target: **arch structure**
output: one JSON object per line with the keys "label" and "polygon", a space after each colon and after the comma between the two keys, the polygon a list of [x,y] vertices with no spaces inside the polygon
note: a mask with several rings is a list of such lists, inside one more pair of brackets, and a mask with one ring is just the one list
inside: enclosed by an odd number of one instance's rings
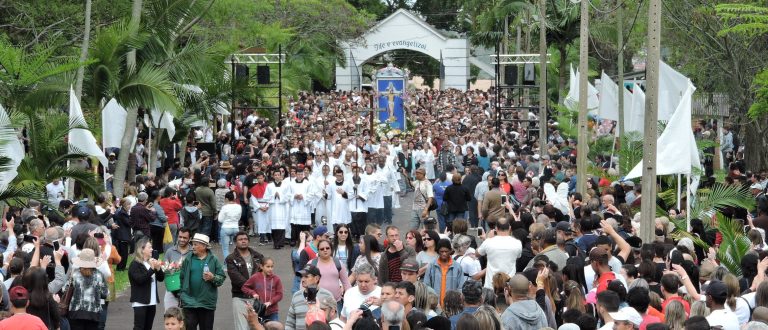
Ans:
{"label": "arch structure", "polygon": [[433,27],[414,14],[404,9],[399,9],[391,15],[379,22],[356,41],[341,41],[340,46],[346,50],[346,65],[336,64],[336,89],[341,90],[347,90],[360,89],[362,82],[361,68],[364,63],[375,56],[387,51],[399,49],[405,49],[423,53],[441,62],[441,89],[455,88],[463,91],[468,88],[470,72],[468,39],[462,38],[453,38]]}

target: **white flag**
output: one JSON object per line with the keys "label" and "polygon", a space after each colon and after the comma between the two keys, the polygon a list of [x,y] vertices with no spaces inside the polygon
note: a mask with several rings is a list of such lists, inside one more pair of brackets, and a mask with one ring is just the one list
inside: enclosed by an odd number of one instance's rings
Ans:
{"label": "white flag", "polygon": [[[657,175],[685,174],[692,175],[692,168],[702,168],[696,143],[691,124],[691,99],[695,88],[689,80],[688,86],[681,100],[660,137],[657,139],[657,158],[656,167]],[[626,178],[633,178],[642,176],[642,161],[627,174]],[[698,180],[698,176],[692,178],[692,186],[697,185]]]}
{"label": "white flag", "polygon": [[0,138],[3,142],[0,145],[0,155],[1,155],[10,159],[8,170],[0,172],[0,191],[4,191],[18,174],[17,170],[25,155],[24,151],[24,147],[16,131],[12,126],[10,118],[4,108],[0,104]]}
{"label": "white flag", "polygon": [[[579,90],[579,78],[580,72],[574,72],[572,64],[570,70],[570,82],[569,91],[564,101],[565,106],[572,111],[577,111],[580,99]],[[598,90],[592,84],[588,82],[588,86],[587,109],[591,110],[596,109],[599,107]]]}
{"label": "white flag", "polygon": [[72,87],[70,93],[69,125],[70,129],[68,136],[69,153],[80,153],[95,157],[97,157],[103,166],[108,166],[108,161],[104,154],[103,150],[99,147],[93,134],[87,129],[87,125],[79,102]]}

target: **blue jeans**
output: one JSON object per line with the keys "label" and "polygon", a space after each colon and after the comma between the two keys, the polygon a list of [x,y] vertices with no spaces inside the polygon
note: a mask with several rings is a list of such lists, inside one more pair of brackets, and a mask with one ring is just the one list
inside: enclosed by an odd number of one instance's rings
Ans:
{"label": "blue jeans", "polygon": [[416,210],[412,210],[411,212],[412,216],[410,221],[411,229],[415,229],[417,230],[419,229],[421,225],[423,220],[422,221],[421,215],[422,211]]}
{"label": "blue jeans", "polygon": [[229,254],[229,243],[235,240],[235,234],[240,230],[237,228],[221,228],[220,233],[221,244],[224,258],[226,258]]}
{"label": "blue jeans", "polygon": [[385,224],[392,224],[392,219],[393,215],[392,210],[392,196],[384,196],[383,222]]}
{"label": "blue jeans", "polygon": [[215,221],[213,217],[207,216],[202,216],[201,221],[201,223],[199,232],[206,235],[210,238],[211,238],[211,232],[213,221]]}
{"label": "blue jeans", "polygon": [[278,313],[275,313],[268,315],[262,318],[265,322],[270,321],[279,321],[279,315]]}
{"label": "blue jeans", "polygon": [[[446,225],[446,216],[442,215],[438,212],[437,213],[437,217],[439,228],[439,232],[444,232]],[[438,206],[438,210],[440,209]]]}

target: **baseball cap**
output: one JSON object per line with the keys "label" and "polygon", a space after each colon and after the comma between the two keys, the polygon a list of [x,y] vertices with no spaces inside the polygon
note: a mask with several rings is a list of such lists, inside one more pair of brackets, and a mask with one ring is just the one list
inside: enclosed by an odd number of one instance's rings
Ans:
{"label": "baseball cap", "polygon": [[761,184],[759,183],[755,183],[750,186],[750,189],[756,189],[761,190],[763,189]]}
{"label": "baseball cap", "polygon": [[570,225],[568,221],[559,221],[556,226],[556,230],[558,230],[563,231],[568,233],[572,232]]}
{"label": "baseball cap", "polygon": [[539,270],[535,268],[529,268],[524,271],[523,274],[528,280],[530,282],[535,285],[536,284],[536,280],[538,276]]}
{"label": "baseball cap", "polygon": [[12,300],[28,300],[29,298],[29,294],[26,288],[22,286],[18,285],[13,287],[9,290],[9,299]]}
{"label": "baseball cap", "polygon": [[709,284],[706,290],[706,294],[719,301],[725,300],[727,297],[727,287],[722,281],[718,280],[712,280]]}
{"label": "baseball cap", "polygon": [[627,321],[639,327],[643,320],[642,316],[634,308],[630,307],[624,307],[618,311],[609,313],[610,317],[615,321]]}
{"label": "baseball cap", "polygon": [[298,277],[299,276],[312,275],[317,276],[321,276],[320,273],[319,269],[315,266],[309,264],[305,266],[305,268],[297,272]]}
{"label": "baseball cap", "polygon": [[318,227],[314,229],[313,234],[314,237],[321,236],[327,233],[328,231],[327,227],[325,226],[318,226]]}
{"label": "baseball cap", "polygon": [[82,206],[77,209],[76,214],[77,218],[81,219],[85,219],[89,218],[91,213],[89,208],[85,206]]}
{"label": "baseball cap", "polygon": [[404,261],[401,264],[400,270],[402,271],[402,270],[414,272],[418,272],[420,268],[418,263],[415,259],[411,258],[409,258]]}

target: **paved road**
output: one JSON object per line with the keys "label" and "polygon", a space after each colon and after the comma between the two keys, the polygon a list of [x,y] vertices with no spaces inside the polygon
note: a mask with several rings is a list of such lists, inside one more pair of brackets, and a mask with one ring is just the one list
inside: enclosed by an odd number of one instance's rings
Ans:
{"label": "paved road", "polygon": [[[252,247],[266,256],[272,257],[276,262],[275,272],[280,278],[285,288],[284,297],[280,304],[280,321],[284,322],[289,305],[294,274],[291,263],[290,249],[273,250],[270,246],[257,246],[257,240],[252,238]],[[133,311],[129,299],[130,289],[126,291],[118,295],[118,299],[109,305],[109,312],[106,329],[126,329],[133,326]],[[231,282],[227,279],[219,289],[217,309],[215,313],[214,329],[229,330],[234,328],[234,317],[232,309]],[[401,229],[401,236],[405,234],[404,229],[408,228],[413,192],[400,199],[402,208],[394,209],[393,223]],[[163,321],[162,314],[165,309],[162,303],[162,298],[165,292],[164,284],[159,284],[161,302],[158,306],[153,329],[163,329]],[[223,263],[221,247],[216,246],[212,249]]]}

